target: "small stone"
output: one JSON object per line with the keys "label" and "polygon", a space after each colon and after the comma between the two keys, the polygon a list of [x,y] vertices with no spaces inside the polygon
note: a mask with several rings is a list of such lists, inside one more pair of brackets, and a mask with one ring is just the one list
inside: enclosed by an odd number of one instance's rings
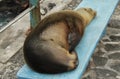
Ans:
{"label": "small stone", "polygon": [[45,8],[41,8],[40,11],[41,15],[45,15],[47,13],[47,9]]}
{"label": "small stone", "polygon": [[84,79],[93,79],[91,78],[90,78],[89,74],[87,77],[81,78]]}
{"label": "small stone", "polygon": [[69,5],[69,7],[72,7],[72,5]]}
{"label": "small stone", "polygon": [[109,26],[109,27],[113,28],[120,29],[120,20],[118,19],[112,19],[111,21],[110,19]]}
{"label": "small stone", "polygon": [[48,5],[49,9],[51,9],[57,5],[54,3],[49,3]]}
{"label": "small stone", "polygon": [[120,40],[120,34],[119,36],[117,35],[118,36],[113,35],[111,36],[110,37],[111,41],[119,42]]}
{"label": "small stone", "polygon": [[120,72],[120,63],[117,63],[110,66],[110,67],[115,70],[119,72]]}
{"label": "small stone", "polygon": [[120,79],[120,76],[116,76],[117,79]]}
{"label": "small stone", "polygon": [[[1,62],[0,65],[0,75],[2,75],[3,71],[3,70],[5,67]],[[1,77],[0,76],[0,78],[1,78]]]}
{"label": "small stone", "polygon": [[88,72],[84,74],[82,79],[96,79],[97,77],[96,72],[93,70],[92,70],[88,71]]}
{"label": "small stone", "polygon": [[120,30],[118,29],[108,27],[107,30],[107,35],[115,34],[119,34],[120,32]]}
{"label": "small stone", "polygon": [[111,40],[107,39],[102,39],[103,42],[109,42]]}
{"label": "small stone", "polygon": [[112,77],[116,77],[117,75],[117,73],[113,71],[106,69],[98,69],[96,68],[95,70],[97,74],[98,77],[108,77],[108,75]]}
{"label": "small stone", "polygon": [[105,52],[101,50],[97,50],[99,51],[95,52],[94,56],[101,56],[105,54]]}
{"label": "small stone", "polygon": [[102,40],[104,42],[110,42],[110,40],[108,36],[107,35],[103,37]]}
{"label": "small stone", "polygon": [[115,77],[107,76],[109,77],[105,77],[104,79],[117,79]]}
{"label": "small stone", "polygon": [[111,59],[119,59],[120,61],[120,52],[118,52],[116,53],[110,54],[108,57]]}
{"label": "small stone", "polygon": [[2,68],[4,66],[1,62],[0,64],[0,68]]}
{"label": "small stone", "polygon": [[104,57],[94,56],[93,55],[93,60],[95,65],[98,66],[103,66],[107,63],[108,59]]}
{"label": "small stone", "polygon": [[115,44],[117,43],[113,44],[115,43],[109,43],[105,45],[105,50],[110,51],[116,51],[120,50],[120,44],[119,43]]}

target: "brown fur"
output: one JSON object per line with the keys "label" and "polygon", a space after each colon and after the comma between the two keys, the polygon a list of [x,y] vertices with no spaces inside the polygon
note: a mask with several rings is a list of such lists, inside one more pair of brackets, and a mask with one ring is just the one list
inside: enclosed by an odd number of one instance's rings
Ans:
{"label": "brown fur", "polygon": [[24,56],[27,64],[34,70],[38,72],[45,73],[60,73],[72,70],[77,66],[77,55],[74,49],[80,40],[83,35],[85,27],[94,17],[96,14],[96,12],[89,8],[82,8],[76,11],[68,10],[57,12],[48,16],[41,21],[40,22],[36,28],[29,34],[25,41],[24,46]]}

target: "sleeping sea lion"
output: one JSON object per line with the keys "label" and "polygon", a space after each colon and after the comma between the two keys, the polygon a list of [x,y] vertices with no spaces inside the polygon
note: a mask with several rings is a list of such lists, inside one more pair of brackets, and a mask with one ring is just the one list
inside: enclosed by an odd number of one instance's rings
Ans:
{"label": "sleeping sea lion", "polygon": [[76,53],[74,49],[82,37],[84,32],[85,27],[89,24],[91,20],[95,17],[96,13],[95,11],[90,8],[81,8],[76,11],[70,10],[65,10],[58,12],[52,14],[47,16],[42,20],[39,23],[36,28],[35,27],[27,37],[24,43],[24,48],[23,46],[24,53],[24,57],[26,62],[30,68],[38,72],[43,73],[53,74],[66,72],[75,69],[77,66],[77,62],[78,58]]}

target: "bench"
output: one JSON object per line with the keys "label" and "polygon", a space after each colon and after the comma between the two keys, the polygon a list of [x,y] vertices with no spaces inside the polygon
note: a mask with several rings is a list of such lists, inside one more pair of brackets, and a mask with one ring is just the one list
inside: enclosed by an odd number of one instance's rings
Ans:
{"label": "bench", "polygon": [[56,74],[52,75],[48,74],[44,74],[38,73],[32,70],[26,65],[25,65],[18,71],[17,76],[18,79],[80,79],[82,76],[85,70],[92,55],[93,54],[96,47],[96,46],[103,35],[106,29],[106,26],[111,16],[114,11],[116,6],[119,1],[120,0],[83,0],[78,6],[75,10],[81,7],[89,7],[97,11],[97,15],[95,19],[89,24],[85,30],[85,31],[84,35],[82,39],[75,49],[77,52],[79,61],[79,65],[78,66],[75,70],[68,72],[60,74]]}

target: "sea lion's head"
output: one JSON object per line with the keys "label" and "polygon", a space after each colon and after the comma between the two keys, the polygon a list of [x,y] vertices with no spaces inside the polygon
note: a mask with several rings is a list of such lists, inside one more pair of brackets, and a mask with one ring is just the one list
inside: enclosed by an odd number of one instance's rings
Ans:
{"label": "sea lion's head", "polygon": [[96,11],[90,8],[81,8],[76,11],[79,13],[82,18],[84,22],[84,26],[89,25],[87,24],[91,22],[90,21],[96,16]]}

